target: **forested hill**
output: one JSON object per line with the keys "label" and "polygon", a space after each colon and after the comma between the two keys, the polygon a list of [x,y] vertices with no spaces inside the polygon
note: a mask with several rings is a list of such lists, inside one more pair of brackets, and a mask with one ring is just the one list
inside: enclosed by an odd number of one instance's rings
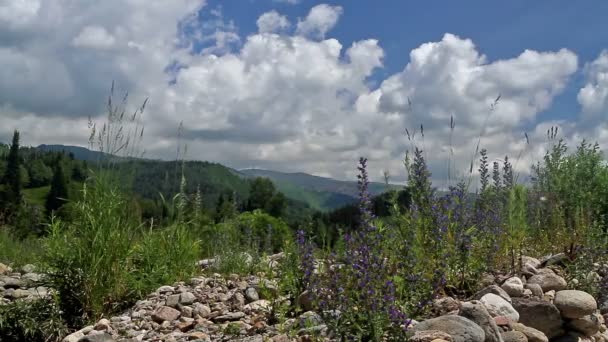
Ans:
{"label": "forested hill", "polygon": [[[329,178],[316,176],[304,173],[286,173],[268,170],[256,169],[246,169],[238,171],[248,177],[266,177],[272,180],[280,191],[289,197],[307,203],[312,207],[318,210],[325,211],[336,209],[355,203],[358,196],[358,186],[356,181],[342,181]],[[402,188],[394,185],[388,185],[381,183],[370,183],[369,190],[372,195],[378,195],[389,190],[394,190]]]}

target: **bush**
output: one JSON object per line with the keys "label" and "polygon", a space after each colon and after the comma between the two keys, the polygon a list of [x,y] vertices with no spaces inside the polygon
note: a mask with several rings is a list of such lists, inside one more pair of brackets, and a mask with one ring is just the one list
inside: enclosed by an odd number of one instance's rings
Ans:
{"label": "bush", "polygon": [[196,240],[180,225],[158,230],[143,230],[131,211],[125,196],[118,191],[118,185],[104,174],[100,174],[85,186],[83,192],[83,199],[74,206],[73,222],[65,223],[59,220],[53,221],[46,243],[44,258],[46,271],[49,275],[50,286],[58,291],[59,301],[65,319],[70,327],[79,327],[104,315],[108,315],[124,309],[158,286],[191,276],[195,270],[195,265],[200,252]]}
{"label": "bush", "polygon": [[50,342],[61,341],[64,336],[68,334],[68,330],[62,319],[60,309],[58,304],[53,297],[32,301],[19,301],[13,302],[7,305],[0,305],[0,341],[11,342],[31,341]]}

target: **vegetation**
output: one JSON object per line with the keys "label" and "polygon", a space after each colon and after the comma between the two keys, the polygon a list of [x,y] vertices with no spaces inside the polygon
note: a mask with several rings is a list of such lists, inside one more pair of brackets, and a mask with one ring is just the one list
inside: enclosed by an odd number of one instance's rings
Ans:
{"label": "vegetation", "polygon": [[[303,311],[298,298],[307,296],[333,333],[347,340],[404,340],[412,318],[420,319],[429,315],[429,303],[440,293],[466,299],[476,290],[482,274],[495,271],[518,272],[523,256],[564,252],[570,261],[570,279],[584,279],[586,290],[598,296],[607,295],[598,282],[586,276],[597,262],[607,262],[608,202],[608,167],[598,146],[583,141],[572,154],[552,130],[548,137],[553,144],[542,160],[532,166],[530,183],[519,183],[509,158],[489,164],[487,151],[480,149],[471,165],[470,179],[477,161],[480,187],[476,193],[471,193],[472,182],[462,179],[441,193],[434,188],[423,150],[417,146],[405,158],[408,186],[372,197],[365,158],[359,159],[358,204],[322,213],[287,198],[269,178],[244,179],[222,165],[199,162],[161,162],[136,158],[143,127],[138,124],[144,105],[131,116],[124,114],[124,104],[114,105],[110,99],[108,122],[99,130],[92,124],[91,144],[99,148],[98,161],[79,160],[66,152],[22,148],[16,131],[11,146],[0,146],[2,218],[0,225],[0,261],[14,265],[36,263],[47,276],[47,285],[55,290],[56,296],[32,303],[19,301],[0,307],[0,338],[7,341],[32,340],[58,341],[67,332],[122,311],[158,287],[194,276],[199,259],[213,258],[212,272],[251,274],[278,278],[279,288],[265,297],[291,299],[271,302],[274,320],[283,320]],[[285,252],[283,263],[273,270],[264,261],[270,254]]]}

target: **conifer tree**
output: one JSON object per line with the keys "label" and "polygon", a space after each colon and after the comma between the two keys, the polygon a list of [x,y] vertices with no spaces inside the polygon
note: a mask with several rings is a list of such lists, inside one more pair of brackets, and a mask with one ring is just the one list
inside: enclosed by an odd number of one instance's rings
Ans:
{"label": "conifer tree", "polygon": [[68,197],[68,190],[67,183],[64,171],[61,162],[58,162],[55,168],[51,184],[51,188],[46,200],[46,209],[49,214],[59,209],[66,201]]}
{"label": "conifer tree", "polygon": [[7,164],[2,184],[5,184],[5,188],[4,201],[7,207],[18,208],[21,203],[22,196],[21,187],[22,187],[21,180],[21,170],[19,150],[19,132],[15,130],[7,159]]}

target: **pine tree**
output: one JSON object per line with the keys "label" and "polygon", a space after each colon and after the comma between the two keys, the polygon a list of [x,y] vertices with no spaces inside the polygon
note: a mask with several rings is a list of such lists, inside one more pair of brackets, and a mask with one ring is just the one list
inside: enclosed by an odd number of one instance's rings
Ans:
{"label": "pine tree", "polygon": [[67,183],[64,171],[60,161],[55,168],[51,185],[50,191],[47,197],[45,206],[48,213],[51,213],[59,209],[66,201],[68,197],[68,190]]}
{"label": "pine tree", "polygon": [[21,179],[21,170],[19,150],[19,132],[15,130],[7,159],[7,166],[2,183],[5,184],[5,189],[4,200],[7,207],[11,207],[14,209],[19,207],[21,203],[22,197],[21,186],[22,188]]}

